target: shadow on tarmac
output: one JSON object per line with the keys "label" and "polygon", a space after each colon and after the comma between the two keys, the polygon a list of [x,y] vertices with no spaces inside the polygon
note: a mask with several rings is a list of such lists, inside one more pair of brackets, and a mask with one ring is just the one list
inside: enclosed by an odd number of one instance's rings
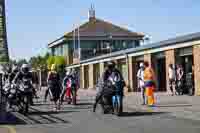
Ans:
{"label": "shadow on tarmac", "polygon": [[132,117],[145,116],[149,116],[163,114],[168,112],[124,112],[119,116],[122,117]]}
{"label": "shadow on tarmac", "polygon": [[7,124],[11,125],[24,124],[26,124],[26,122],[16,116],[11,112],[6,113],[6,115],[2,120],[0,117],[0,124],[5,125],[9,125]]}
{"label": "shadow on tarmac", "polygon": [[61,118],[63,116],[58,117],[57,114],[66,113],[64,114],[69,113],[76,112],[78,111],[60,111],[56,112],[52,111],[41,111],[37,109],[33,108],[31,108],[29,113],[26,115],[21,114],[17,112],[8,112],[4,118],[5,119],[0,119],[0,124],[7,125],[26,125],[43,124],[53,124],[66,123],[70,123],[70,122]]}
{"label": "shadow on tarmac", "polygon": [[191,107],[193,105],[189,104],[175,104],[171,105],[155,105],[155,107]]}
{"label": "shadow on tarmac", "polygon": [[80,106],[89,105],[93,105],[93,103],[89,102],[91,103],[88,102],[86,103],[78,103],[75,105]]}
{"label": "shadow on tarmac", "polygon": [[67,113],[78,112],[80,111],[72,111],[62,110],[55,112],[57,111],[41,111],[37,109],[33,108],[30,109],[34,111],[28,113],[30,114],[27,115],[47,115],[60,114],[65,113],[66,114]]}

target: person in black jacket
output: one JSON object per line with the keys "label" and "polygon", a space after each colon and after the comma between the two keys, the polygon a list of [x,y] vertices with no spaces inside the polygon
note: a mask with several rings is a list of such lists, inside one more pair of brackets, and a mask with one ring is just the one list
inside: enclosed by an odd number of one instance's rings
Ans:
{"label": "person in black jacket", "polygon": [[8,80],[9,78],[9,80],[10,85],[19,71],[18,66],[13,66],[12,71],[9,75]]}
{"label": "person in black jacket", "polygon": [[[112,90],[112,87],[109,87],[109,78],[112,76],[116,76],[116,74],[118,78],[117,80],[121,81],[122,88],[124,88],[125,84],[123,77],[121,73],[115,66],[116,66],[115,62],[108,62],[107,67],[102,76],[99,80],[98,84],[97,85],[98,92],[97,93],[95,101],[93,108],[93,112],[95,112],[97,104],[102,97],[103,96],[112,96],[112,93],[116,90]],[[123,90],[124,89],[120,90],[121,96],[123,96]]]}
{"label": "person in black jacket", "polygon": [[49,91],[51,97],[54,102],[55,106],[54,110],[56,111],[60,109],[60,103],[58,103],[60,96],[61,92],[60,77],[58,73],[56,71],[56,66],[54,63],[51,68],[51,70],[48,74],[47,81],[48,86],[47,95]]}
{"label": "person in black jacket", "polygon": [[34,105],[33,101],[34,89],[32,85],[33,79],[32,73],[30,72],[30,68],[28,64],[23,64],[20,71],[17,73],[12,82],[15,84],[17,84],[19,82],[23,82],[23,79],[30,81],[30,86],[33,91],[32,95],[31,96],[31,101],[30,101],[32,106],[33,105]]}

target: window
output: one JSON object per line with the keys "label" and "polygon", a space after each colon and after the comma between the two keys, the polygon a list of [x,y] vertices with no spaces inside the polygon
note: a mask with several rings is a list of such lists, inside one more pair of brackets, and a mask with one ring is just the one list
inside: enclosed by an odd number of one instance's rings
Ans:
{"label": "window", "polygon": [[63,47],[63,54],[64,56],[68,56],[69,53],[68,52],[69,48],[68,50],[68,44],[64,44]]}
{"label": "window", "polygon": [[51,53],[54,57],[55,53],[55,48],[51,48]]}
{"label": "window", "polygon": [[135,47],[139,47],[140,45],[140,41],[139,40],[135,40],[134,43],[135,43]]}
{"label": "window", "polygon": [[111,42],[105,41],[101,43],[101,48],[106,49],[104,48],[109,49],[110,47],[110,43]]}
{"label": "window", "polygon": [[63,56],[63,45],[60,45],[59,48],[59,56]]}
{"label": "window", "polygon": [[123,41],[122,43],[123,49],[125,49],[127,45],[126,46],[126,41]]}

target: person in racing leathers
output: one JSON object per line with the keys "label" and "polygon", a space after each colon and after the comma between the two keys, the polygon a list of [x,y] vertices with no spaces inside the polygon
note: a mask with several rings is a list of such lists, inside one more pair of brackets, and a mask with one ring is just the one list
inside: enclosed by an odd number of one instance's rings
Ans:
{"label": "person in racing leathers", "polygon": [[19,81],[23,82],[23,79],[29,80],[31,84],[31,86],[30,86],[33,91],[31,97],[31,102],[30,100],[31,104],[32,105],[33,105],[33,101],[34,89],[32,85],[32,83],[33,77],[31,71],[30,73],[30,68],[28,64],[24,64],[21,66],[21,70],[17,73],[12,82],[15,84],[19,83],[17,82]]}

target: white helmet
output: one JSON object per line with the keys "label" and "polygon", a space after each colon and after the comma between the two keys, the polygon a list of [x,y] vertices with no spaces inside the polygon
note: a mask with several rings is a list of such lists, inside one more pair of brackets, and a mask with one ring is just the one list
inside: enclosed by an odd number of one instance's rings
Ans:
{"label": "white helmet", "polygon": [[21,68],[29,68],[29,65],[27,64],[23,64]]}
{"label": "white helmet", "polygon": [[66,75],[70,75],[72,71],[72,69],[68,68],[66,71]]}

